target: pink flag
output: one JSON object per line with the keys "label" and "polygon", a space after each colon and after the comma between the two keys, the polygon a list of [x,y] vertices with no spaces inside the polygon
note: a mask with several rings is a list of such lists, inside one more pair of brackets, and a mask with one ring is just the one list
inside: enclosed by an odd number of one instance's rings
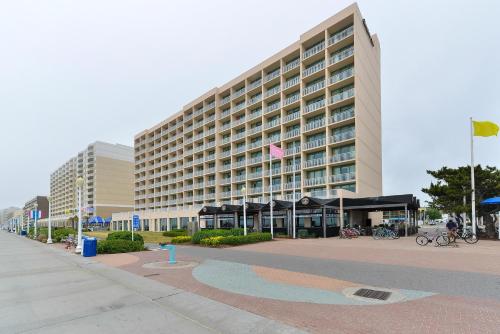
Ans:
{"label": "pink flag", "polygon": [[275,157],[281,159],[283,158],[284,154],[284,150],[272,144],[270,144],[270,151],[271,157]]}

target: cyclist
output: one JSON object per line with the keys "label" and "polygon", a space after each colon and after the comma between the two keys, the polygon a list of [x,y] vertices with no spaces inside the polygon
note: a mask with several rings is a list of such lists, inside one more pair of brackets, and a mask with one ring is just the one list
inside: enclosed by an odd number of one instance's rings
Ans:
{"label": "cyclist", "polygon": [[[448,224],[447,222],[446,227],[448,231],[448,238],[453,241],[456,242],[457,232],[457,224],[453,219],[449,219]],[[453,235],[453,239],[452,237]]]}

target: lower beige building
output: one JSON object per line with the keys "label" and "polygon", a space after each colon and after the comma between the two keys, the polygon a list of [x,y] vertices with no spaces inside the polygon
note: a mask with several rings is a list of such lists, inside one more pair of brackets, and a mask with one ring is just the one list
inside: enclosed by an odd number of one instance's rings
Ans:
{"label": "lower beige building", "polygon": [[[56,227],[70,223],[70,219],[78,215],[78,190],[76,184],[76,179],[81,176],[84,181],[81,191],[82,213],[84,222],[98,216],[104,218],[110,218],[113,213],[118,212],[133,210],[134,206],[134,198],[133,194],[134,184],[134,156],[132,147],[119,144],[112,144],[98,141],[90,144],[87,148],[71,158],[54,172],[51,175],[50,194],[52,221]],[[48,220],[42,219],[41,224],[46,224]]]}

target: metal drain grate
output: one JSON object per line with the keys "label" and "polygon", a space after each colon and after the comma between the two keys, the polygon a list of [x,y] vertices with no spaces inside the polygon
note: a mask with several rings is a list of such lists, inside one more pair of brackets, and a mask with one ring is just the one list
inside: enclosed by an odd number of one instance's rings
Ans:
{"label": "metal drain grate", "polygon": [[354,295],[366,298],[382,300],[386,300],[390,297],[391,293],[391,292],[376,290],[362,288],[362,289],[357,290],[354,294]]}

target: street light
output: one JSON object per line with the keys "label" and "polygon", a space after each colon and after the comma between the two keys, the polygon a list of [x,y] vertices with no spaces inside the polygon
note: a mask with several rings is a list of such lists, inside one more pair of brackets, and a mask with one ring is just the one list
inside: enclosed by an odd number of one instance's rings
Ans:
{"label": "street light", "polygon": [[246,188],[244,185],[241,189],[241,191],[243,195],[243,209],[244,227],[244,234],[246,237],[247,233],[247,229],[246,214]]}
{"label": "street light", "polygon": [[82,240],[81,242],[82,236],[82,223],[81,210],[82,212],[81,204],[82,206],[81,199],[81,194],[82,188],[84,181],[82,177],[78,177],[76,180],[76,184],[78,192],[78,226],[77,241],[77,245],[75,249],[75,253],[81,253],[82,249]]}
{"label": "street light", "polygon": [[51,236],[51,202],[52,200],[51,196],[47,196],[48,204],[48,238],[46,243],[48,244],[52,244],[53,242]]}
{"label": "street light", "polygon": [[36,240],[37,236],[37,226],[38,210],[38,204],[36,201],[34,204],[34,237]]}

